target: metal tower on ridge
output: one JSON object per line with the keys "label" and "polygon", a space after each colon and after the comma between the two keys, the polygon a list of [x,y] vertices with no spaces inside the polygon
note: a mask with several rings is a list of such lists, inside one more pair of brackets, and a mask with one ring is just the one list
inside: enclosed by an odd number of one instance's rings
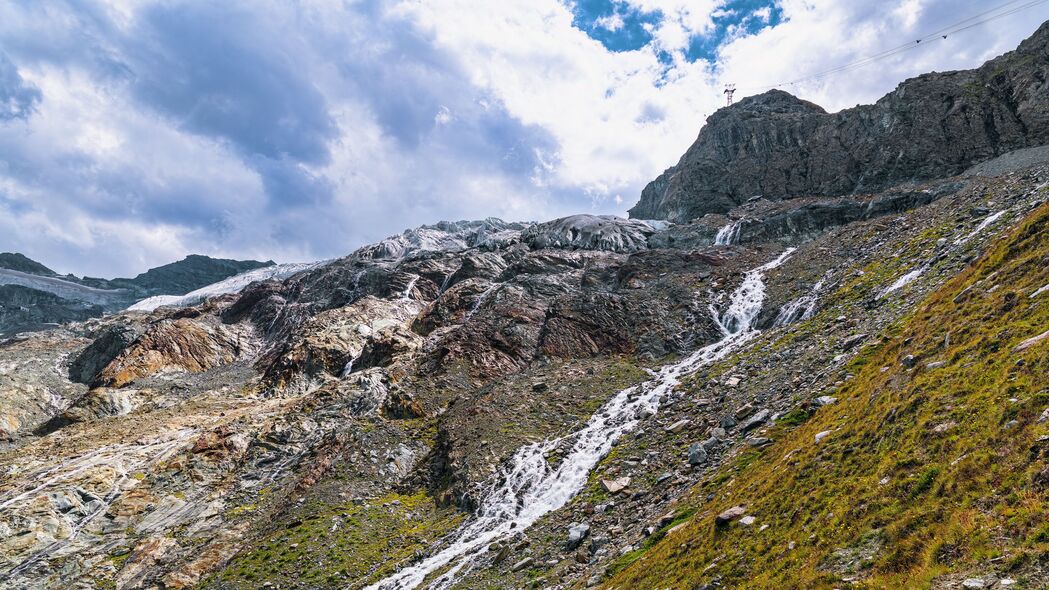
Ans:
{"label": "metal tower on ridge", "polygon": [[736,89],[735,84],[730,84],[725,87],[724,93],[727,99],[727,106],[731,106],[733,103],[733,96]]}

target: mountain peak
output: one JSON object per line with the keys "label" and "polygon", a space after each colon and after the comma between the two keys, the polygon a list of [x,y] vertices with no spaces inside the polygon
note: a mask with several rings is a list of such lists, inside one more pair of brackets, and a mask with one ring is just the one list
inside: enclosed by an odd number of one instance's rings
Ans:
{"label": "mountain peak", "polygon": [[58,275],[54,271],[40,263],[33,260],[19,253],[4,252],[0,254],[0,268],[4,268],[17,271],[44,276],[54,276]]}
{"label": "mountain peak", "polygon": [[908,80],[875,103],[833,113],[778,89],[745,98],[714,113],[680,161],[649,184],[630,213],[631,217],[684,222],[711,213],[723,213],[757,195],[776,200],[805,196],[836,196],[879,191],[902,183],[948,177],[1007,152],[1049,142],[1049,117],[1045,115],[1043,81],[1049,76],[1049,27],[1044,25],[1018,48],[973,70],[927,74]]}

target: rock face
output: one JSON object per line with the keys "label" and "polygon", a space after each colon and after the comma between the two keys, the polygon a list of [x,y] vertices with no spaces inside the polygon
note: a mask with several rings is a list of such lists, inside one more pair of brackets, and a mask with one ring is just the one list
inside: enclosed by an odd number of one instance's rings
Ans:
{"label": "rock face", "polygon": [[775,200],[807,195],[833,196],[854,193],[875,192],[903,182],[945,177],[960,173],[972,165],[1010,151],[1049,142],[1049,90],[1045,84],[1049,68],[1049,26],[1044,25],[1017,49],[974,70],[927,74],[906,81],[873,105],[860,106],[831,114],[816,105],[779,90],[748,97],[711,115],[698,138],[677,164],[646,186],[637,205],[630,210],[631,217],[682,222],[711,213],[724,213],[756,195]]}
{"label": "rock face", "polygon": [[101,316],[104,310],[101,306],[86,302],[66,299],[51,293],[18,285],[0,285],[0,337],[16,332],[42,329],[54,324],[81,320]]}
{"label": "rock face", "polygon": [[640,221],[625,219],[613,216],[600,216],[581,214],[562,218],[533,226],[523,233],[522,239],[535,249],[550,248],[602,250],[617,252],[636,252],[648,248],[647,239],[655,230],[648,224]]}

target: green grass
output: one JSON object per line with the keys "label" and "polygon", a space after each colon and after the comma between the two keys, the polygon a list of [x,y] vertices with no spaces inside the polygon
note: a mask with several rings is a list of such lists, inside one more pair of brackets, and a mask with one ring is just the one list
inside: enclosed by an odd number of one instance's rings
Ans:
{"label": "green grass", "polygon": [[360,584],[373,582],[390,573],[417,551],[423,550],[452,530],[462,521],[462,515],[451,508],[439,509],[427,494],[420,492],[410,495],[392,494],[373,500],[366,505],[322,506],[308,506],[303,509],[304,514],[284,528],[274,530],[254,544],[250,551],[237,555],[210,585],[231,588],[257,588],[260,582],[269,580],[276,584],[285,577],[309,588],[347,588],[351,581]]}
{"label": "green grass", "polygon": [[[726,588],[842,588],[842,573],[822,566],[877,536],[878,544],[861,563],[851,588],[923,588],[943,573],[996,570],[1023,578],[1024,569],[1049,557],[1049,493],[1034,484],[1034,475],[1045,468],[1047,451],[1037,438],[1049,434],[1049,425],[1036,422],[1049,401],[1049,342],[1015,353],[1016,344],[1049,329],[1049,305],[1045,296],[1032,300],[1028,295],[1049,281],[1049,205],[1044,205],[980,259],[931,295],[911,314],[889,328],[880,344],[866,347],[846,369],[855,375],[834,394],[840,400],[808,417],[787,414],[776,427],[775,443],[759,452],[745,451],[692,491],[696,516],[660,542],[621,558],[606,588],[693,588],[716,579]],[[846,300],[897,276],[895,264],[874,265],[835,295]],[[756,526],[715,530],[712,516],[733,505],[744,505],[758,520]],[[910,353],[920,361],[910,370],[899,361]],[[812,442],[815,433],[828,430],[833,433],[819,444]],[[947,361],[945,368],[926,369],[931,361]],[[935,239],[934,233],[917,237],[914,243]]]}

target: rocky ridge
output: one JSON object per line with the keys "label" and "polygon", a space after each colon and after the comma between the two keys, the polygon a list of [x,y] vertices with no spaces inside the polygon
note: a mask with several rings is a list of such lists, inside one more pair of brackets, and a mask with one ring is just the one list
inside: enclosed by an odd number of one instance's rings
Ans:
{"label": "rocky ridge", "polygon": [[1049,143],[1049,121],[1046,117],[1049,88],[1045,87],[1049,66],[1049,26],[1044,25],[1016,49],[973,70],[926,74],[906,81],[877,102],[829,114],[816,105],[779,90],[748,97],[711,115],[696,141],[676,164],[646,186],[637,205],[630,210],[631,217],[686,222],[712,212],[722,214],[756,196],[774,200],[816,195],[829,196],[877,192],[902,183],[955,176],[978,162],[1015,150]]}

